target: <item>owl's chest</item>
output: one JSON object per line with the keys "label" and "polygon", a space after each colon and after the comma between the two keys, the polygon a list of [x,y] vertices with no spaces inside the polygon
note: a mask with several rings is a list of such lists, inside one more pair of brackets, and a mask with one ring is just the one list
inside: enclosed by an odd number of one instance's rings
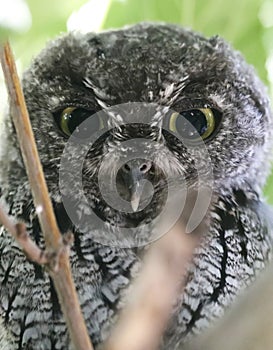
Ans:
{"label": "owl's chest", "polygon": [[[271,249],[271,240],[263,220],[251,209],[244,208],[240,211],[221,205],[212,214],[211,226],[205,237],[202,245],[196,252],[193,264],[190,269],[188,283],[175,308],[164,342],[164,348],[168,349],[206,327],[216,317],[222,314],[226,306],[231,303],[240,290],[246,287],[268,261]],[[12,241],[4,230],[0,238],[0,312],[5,326],[11,333],[17,345],[9,349],[69,349],[69,339],[56,294],[48,275],[39,267],[27,261],[16,245]],[[142,266],[136,250],[112,248],[94,243],[90,237],[75,234],[75,242],[71,254],[71,266],[81,305],[89,333],[94,344],[100,344],[107,336],[126,300],[128,288]]]}

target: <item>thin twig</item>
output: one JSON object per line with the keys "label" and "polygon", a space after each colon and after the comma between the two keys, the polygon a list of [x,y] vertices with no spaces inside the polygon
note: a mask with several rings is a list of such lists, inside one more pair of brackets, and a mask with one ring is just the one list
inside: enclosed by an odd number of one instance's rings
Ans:
{"label": "thin twig", "polygon": [[158,348],[164,331],[178,297],[183,292],[188,264],[191,260],[194,249],[199,241],[198,236],[194,235],[185,234],[182,225],[176,225],[165,235],[152,246],[144,260],[144,265],[139,277],[132,286],[129,294],[128,303],[121,315],[119,321],[108,341],[105,350],[154,350]]}
{"label": "thin twig", "polygon": [[16,131],[30,184],[35,205],[39,209],[37,212],[47,247],[53,249],[58,250],[63,241],[59,232],[52,206],[52,204],[49,198],[47,187],[44,176],[38,153],[24,98],[17,73],[16,68],[10,46],[7,42],[0,50],[1,63],[4,74],[9,96],[11,109],[11,114]]}
{"label": "thin twig", "polygon": [[11,234],[15,239],[21,247],[28,259],[32,261],[41,265],[48,264],[49,261],[46,253],[41,250],[29,236],[27,233],[25,223],[13,223],[12,219],[7,215],[3,207],[0,204],[0,222]]}
{"label": "thin twig", "polygon": [[15,224],[13,221],[7,214],[1,204],[0,206],[0,222],[14,238],[17,239],[17,232]]}
{"label": "thin twig", "polygon": [[10,100],[11,108],[11,113],[17,134],[21,150],[29,180],[34,200],[35,206],[41,208],[38,212],[39,221],[44,235],[47,251],[54,253],[58,256],[58,269],[53,269],[49,271],[55,286],[62,308],[63,313],[68,327],[72,342],[77,350],[89,350],[93,349],[80,308],[78,299],[72,277],[69,260],[69,251],[63,243],[62,237],[58,228],[41,165],[30,122],[24,98],[17,73],[13,55],[9,43],[4,44],[6,45],[0,47],[0,57]]}

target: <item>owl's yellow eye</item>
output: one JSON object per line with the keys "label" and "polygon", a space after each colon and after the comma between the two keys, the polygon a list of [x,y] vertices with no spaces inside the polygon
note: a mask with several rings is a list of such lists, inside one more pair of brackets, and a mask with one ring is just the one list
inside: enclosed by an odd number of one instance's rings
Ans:
{"label": "owl's yellow eye", "polygon": [[89,110],[81,108],[73,107],[66,107],[62,112],[55,115],[55,119],[60,129],[66,136],[70,136],[73,132],[77,137],[77,135],[81,138],[85,138],[90,136],[96,132],[104,127],[102,118],[93,110]]}
{"label": "owl's yellow eye", "polygon": [[169,130],[180,135],[181,136],[192,141],[200,139],[200,137],[204,140],[208,139],[212,135],[216,129],[219,123],[219,114],[214,110],[210,108],[198,108],[184,111],[177,113],[176,112],[172,114],[169,120]]}

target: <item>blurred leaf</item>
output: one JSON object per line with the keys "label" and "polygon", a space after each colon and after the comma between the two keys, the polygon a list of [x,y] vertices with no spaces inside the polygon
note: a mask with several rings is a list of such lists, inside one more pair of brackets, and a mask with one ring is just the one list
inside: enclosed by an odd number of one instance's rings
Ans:
{"label": "blurred leaf", "polygon": [[7,28],[0,26],[0,44],[7,40],[7,39],[12,33],[12,31],[11,31]]}
{"label": "blurred leaf", "polygon": [[23,34],[30,28],[31,24],[31,15],[28,6],[24,0],[10,0],[7,2],[2,2],[5,0],[0,0],[0,5],[1,9],[0,14],[0,41],[3,42],[5,41],[15,33],[19,34]]}
{"label": "blurred leaf", "polygon": [[18,37],[12,38],[12,44],[17,57],[21,59],[24,65],[28,64],[31,58],[36,54],[44,47],[46,42],[63,32],[66,32],[66,23],[69,16],[73,11],[77,10],[80,6],[86,2],[86,0],[72,0],[68,1],[62,0],[50,0],[46,1],[40,0],[27,0],[32,16],[33,21],[32,26],[28,33],[18,39]]}
{"label": "blurred leaf", "polygon": [[273,174],[271,171],[271,177],[270,175],[268,179],[267,180],[266,185],[264,189],[264,192],[267,202],[271,204],[272,206],[273,204]]}

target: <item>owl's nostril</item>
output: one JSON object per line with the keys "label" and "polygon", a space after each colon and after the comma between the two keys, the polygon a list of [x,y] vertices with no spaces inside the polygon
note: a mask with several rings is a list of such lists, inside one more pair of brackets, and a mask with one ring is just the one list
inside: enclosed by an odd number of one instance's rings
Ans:
{"label": "owl's nostril", "polygon": [[139,168],[140,172],[143,173],[147,173],[151,168],[151,162],[146,162],[142,164],[141,164]]}
{"label": "owl's nostril", "polygon": [[146,168],[147,170],[147,166],[148,165],[145,164],[141,165],[139,169],[140,169],[141,172],[145,172]]}
{"label": "owl's nostril", "polygon": [[129,172],[131,170],[131,166],[130,168],[129,164],[125,163],[127,164],[124,164],[123,169],[127,172]]}

